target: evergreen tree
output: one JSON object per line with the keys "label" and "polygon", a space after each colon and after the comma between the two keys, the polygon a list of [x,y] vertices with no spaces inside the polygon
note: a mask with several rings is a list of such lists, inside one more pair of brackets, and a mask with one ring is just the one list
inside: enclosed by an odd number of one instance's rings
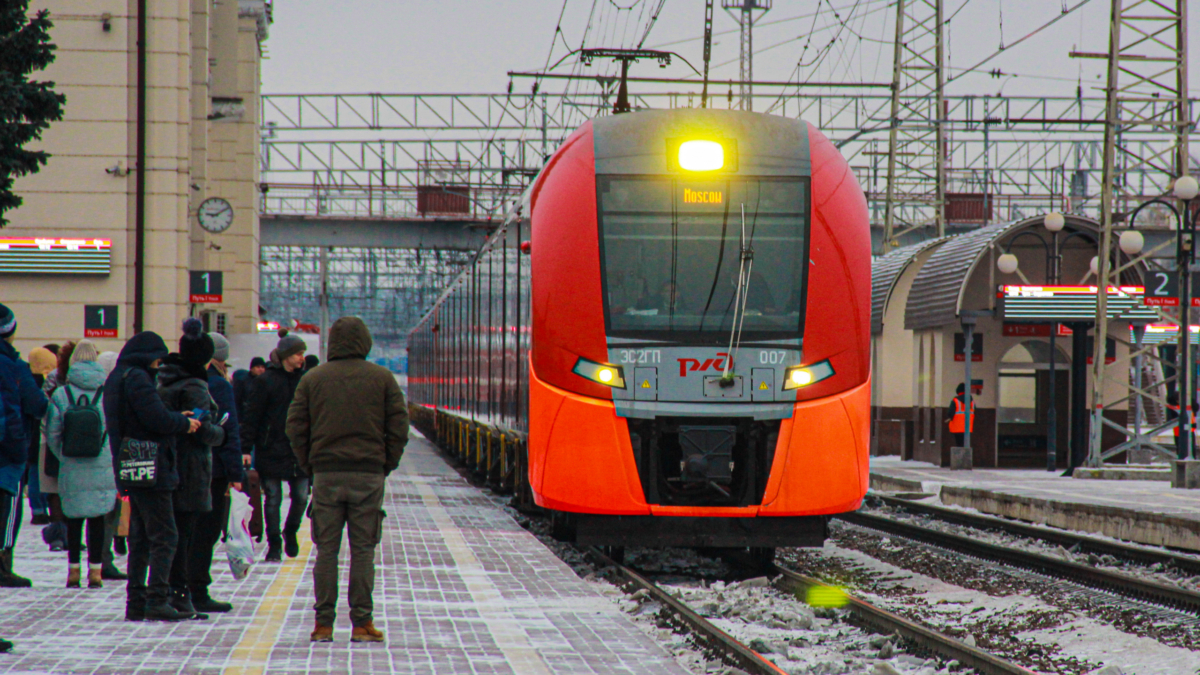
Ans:
{"label": "evergreen tree", "polygon": [[49,29],[53,26],[47,10],[39,10],[31,20],[27,15],[28,0],[0,0],[0,228],[8,224],[3,214],[22,205],[22,199],[12,192],[15,178],[39,171],[51,156],[43,151],[31,151],[23,148],[31,141],[41,139],[42,132],[49,127],[49,122],[62,119],[65,96],[55,92],[53,82],[30,81],[29,77],[34,71],[43,70],[54,61],[56,46],[50,42]]}

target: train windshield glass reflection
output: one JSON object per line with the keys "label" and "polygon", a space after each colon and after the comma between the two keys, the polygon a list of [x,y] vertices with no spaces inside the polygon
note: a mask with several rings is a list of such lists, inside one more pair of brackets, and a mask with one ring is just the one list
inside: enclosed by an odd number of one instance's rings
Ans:
{"label": "train windshield glass reflection", "polygon": [[728,335],[733,322],[742,232],[741,208],[745,207],[745,232],[754,253],[743,327],[744,339],[781,339],[798,337],[803,327],[805,254],[809,207],[807,179],[743,178],[704,181],[632,177],[597,176],[608,330],[617,336],[689,339]]}

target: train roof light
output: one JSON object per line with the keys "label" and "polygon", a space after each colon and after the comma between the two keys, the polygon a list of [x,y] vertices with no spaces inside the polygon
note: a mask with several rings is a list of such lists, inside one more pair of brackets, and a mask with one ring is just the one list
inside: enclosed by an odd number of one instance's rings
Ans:
{"label": "train roof light", "polygon": [[723,146],[717,142],[709,140],[691,140],[680,143],[678,153],[678,163],[680,168],[690,171],[714,171],[725,167],[725,155]]}

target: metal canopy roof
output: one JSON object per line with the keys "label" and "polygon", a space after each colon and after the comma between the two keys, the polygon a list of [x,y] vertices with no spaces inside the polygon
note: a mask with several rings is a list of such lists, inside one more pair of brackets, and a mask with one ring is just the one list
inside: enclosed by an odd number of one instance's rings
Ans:
{"label": "metal canopy roof", "polygon": [[[922,266],[914,280],[905,311],[905,328],[911,330],[930,330],[957,323],[966,282],[992,245],[1022,229],[1041,225],[1044,216],[1039,215],[1017,221],[998,223],[949,238]],[[1097,232],[1098,224],[1094,219],[1066,214],[1066,229]]]}
{"label": "metal canopy roof", "polygon": [[871,335],[880,335],[883,331],[883,320],[890,297],[899,278],[911,262],[921,253],[946,241],[948,237],[942,237],[913,244],[899,248],[872,260]]}

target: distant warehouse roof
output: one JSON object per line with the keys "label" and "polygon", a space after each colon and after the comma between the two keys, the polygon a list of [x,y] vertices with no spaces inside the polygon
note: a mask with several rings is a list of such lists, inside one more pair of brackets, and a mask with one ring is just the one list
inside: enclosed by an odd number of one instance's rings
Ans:
{"label": "distant warehouse roof", "polygon": [[945,237],[925,241],[899,248],[872,260],[872,268],[871,335],[880,335],[883,331],[883,318],[892,293],[899,278],[911,263],[923,252],[946,241]]}

